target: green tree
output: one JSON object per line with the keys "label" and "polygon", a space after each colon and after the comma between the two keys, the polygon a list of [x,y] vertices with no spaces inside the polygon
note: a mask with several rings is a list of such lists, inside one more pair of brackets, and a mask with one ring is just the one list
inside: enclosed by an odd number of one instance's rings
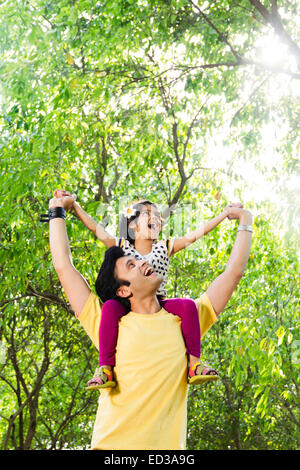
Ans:
{"label": "green tree", "polygon": [[[47,228],[39,223],[39,215],[47,210],[47,202],[56,186],[75,191],[87,212],[105,223],[112,232],[116,230],[119,212],[127,202],[144,195],[163,205],[165,215],[170,217],[164,230],[174,236],[217,213],[234,196],[243,199],[247,188],[259,190],[255,177],[250,182],[251,170],[263,178],[263,184],[272,184],[280,194],[280,207],[273,201],[244,200],[256,216],[254,243],[248,269],[232,301],[203,344],[203,354],[220,369],[222,380],[219,387],[208,387],[190,392],[188,448],[244,448],[293,449],[299,447],[299,393],[297,349],[299,338],[297,260],[295,247],[299,239],[299,195],[291,186],[299,171],[299,8],[297,1],[233,1],[197,2],[189,0],[117,0],[113,2],[56,0],[49,2],[41,0],[8,1],[1,3],[0,60],[0,97],[1,109],[0,224],[2,288],[0,295],[0,338],[1,440],[3,449],[37,449],[88,448],[96,406],[96,397],[86,396],[83,385],[97,363],[97,353],[74,318],[51,264]],[[169,295],[198,295],[224,267],[233,241],[232,225],[223,225],[195,246],[172,259],[169,286]],[[73,217],[68,216],[68,227],[75,264],[92,286],[105,249]]]}

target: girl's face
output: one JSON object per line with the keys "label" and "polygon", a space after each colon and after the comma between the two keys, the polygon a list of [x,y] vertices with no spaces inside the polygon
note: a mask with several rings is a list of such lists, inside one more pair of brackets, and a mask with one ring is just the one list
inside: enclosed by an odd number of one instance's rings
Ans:
{"label": "girl's face", "polygon": [[161,229],[161,218],[160,214],[158,210],[155,206],[147,205],[143,205],[139,216],[136,223],[135,233],[136,237],[134,238],[145,239],[150,239],[154,240],[158,239]]}

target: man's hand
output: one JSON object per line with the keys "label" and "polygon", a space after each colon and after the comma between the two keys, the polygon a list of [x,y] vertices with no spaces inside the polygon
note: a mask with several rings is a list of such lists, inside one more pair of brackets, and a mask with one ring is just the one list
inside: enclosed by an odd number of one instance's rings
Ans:
{"label": "man's hand", "polygon": [[232,203],[225,207],[225,211],[227,215],[227,218],[231,220],[231,219],[235,219],[239,218],[240,211],[239,210],[243,209],[243,204],[240,202],[235,202],[237,203]]}
{"label": "man's hand", "polygon": [[72,195],[69,193],[62,196],[60,195],[59,194],[57,189],[54,193],[58,194],[58,196],[54,196],[54,198],[50,199],[49,204],[49,208],[58,207],[63,207],[66,211],[71,210],[76,199],[76,195],[74,194]]}
{"label": "man's hand", "polygon": [[55,189],[53,195],[55,198],[59,198],[67,196],[74,196],[76,195],[72,194],[69,192],[65,190],[57,189]]}
{"label": "man's hand", "polygon": [[251,212],[245,209],[237,207],[231,207],[227,210],[229,211],[227,218],[231,220],[238,219],[239,219],[241,224],[246,225],[251,225],[253,221],[252,215]]}

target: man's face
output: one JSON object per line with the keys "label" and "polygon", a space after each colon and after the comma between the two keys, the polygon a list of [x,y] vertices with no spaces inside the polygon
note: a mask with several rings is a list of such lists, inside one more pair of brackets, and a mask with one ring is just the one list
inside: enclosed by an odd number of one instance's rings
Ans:
{"label": "man's face", "polygon": [[[115,270],[115,275],[120,279],[130,282],[130,286],[121,286],[118,291],[118,295],[127,297],[131,294],[137,298],[140,297],[144,297],[148,295],[155,294],[162,281],[162,277],[157,273],[153,269],[145,260],[138,260],[131,256],[125,256],[117,259]],[[120,292],[124,292],[123,296]]]}

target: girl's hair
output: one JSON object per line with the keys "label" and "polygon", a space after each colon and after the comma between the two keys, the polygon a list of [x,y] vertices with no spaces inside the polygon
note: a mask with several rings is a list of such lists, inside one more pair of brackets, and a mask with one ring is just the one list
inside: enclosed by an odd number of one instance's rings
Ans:
{"label": "girl's hair", "polygon": [[[119,224],[119,234],[120,238],[124,238],[128,240],[130,244],[134,245],[135,237],[135,228],[129,228],[130,223],[133,221],[137,221],[141,213],[144,206],[151,206],[159,212],[159,209],[156,204],[150,201],[146,200],[141,200],[130,206],[134,212],[133,216],[127,217],[122,213]],[[160,222],[162,222],[161,215],[160,217]]]}

